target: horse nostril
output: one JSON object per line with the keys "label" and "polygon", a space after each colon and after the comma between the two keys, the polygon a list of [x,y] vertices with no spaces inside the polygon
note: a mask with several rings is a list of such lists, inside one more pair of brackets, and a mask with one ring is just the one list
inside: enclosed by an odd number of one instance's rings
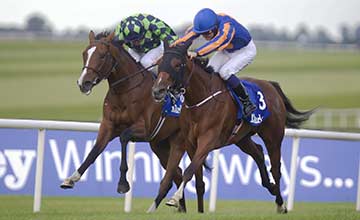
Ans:
{"label": "horse nostril", "polygon": [[158,90],[154,88],[153,87],[152,92],[153,97],[156,97],[158,94]]}
{"label": "horse nostril", "polygon": [[166,92],[166,90],[167,89],[163,88],[158,91],[160,95],[161,94]]}
{"label": "horse nostril", "polygon": [[166,93],[166,89],[162,88],[159,88],[153,87],[152,92],[152,94],[156,102],[159,102],[163,101],[164,98]]}
{"label": "horse nostril", "polygon": [[91,90],[93,85],[92,82],[88,81],[83,82],[82,84],[78,84],[79,87],[81,92],[86,93],[87,93]]}
{"label": "horse nostril", "polygon": [[84,84],[83,82],[83,87],[86,88],[91,88],[92,86],[92,82],[88,81],[87,80]]}

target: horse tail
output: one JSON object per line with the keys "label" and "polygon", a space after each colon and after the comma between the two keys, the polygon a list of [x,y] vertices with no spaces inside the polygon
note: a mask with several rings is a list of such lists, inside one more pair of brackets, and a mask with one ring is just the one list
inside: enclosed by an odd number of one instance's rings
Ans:
{"label": "horse tail", "polygon": [[299,128],[302,123],[308,120],[310,116],[314,113],[315,109],[314,109],[307,111],[298,111],[292,104],[288,97],[285,95],[278,82],[270,81],[269,81],[275,88],[280,95],[285,105],[287,113],[286,116],[286,127],[291,128]]}

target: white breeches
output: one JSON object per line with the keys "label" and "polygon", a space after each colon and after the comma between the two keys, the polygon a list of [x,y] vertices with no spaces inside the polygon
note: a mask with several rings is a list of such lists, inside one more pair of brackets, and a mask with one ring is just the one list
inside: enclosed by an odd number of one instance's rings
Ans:
{"label": "white breeches", "polygon": [[[134,50],[130,48],[128,48],[128,51],[131,56],[137,61],[135,62],[140,62],[144,68],[146,68],[154,64],[160,59],[163,54],[164,49],[163,44],[162,42],[159,46],[153,49],[152,49],[146,53],[139,53]],[[155,69],[154,68],[154,67],[150,69],[151,70]]]}
{"label": "white breeches", "polygon": [[251,63],[256,55],[256,47],[253,41],[251,40],[247,46],[237,51],[230,53],[224,50],[220,51],[216,51],[214,55],[210,58],[208,65],[212,67],[213,67],[214,71],[219,73],[221,77],[223,80],[227,80],[232,74],[236,74],[237,73],[247,66],[247,65]]}

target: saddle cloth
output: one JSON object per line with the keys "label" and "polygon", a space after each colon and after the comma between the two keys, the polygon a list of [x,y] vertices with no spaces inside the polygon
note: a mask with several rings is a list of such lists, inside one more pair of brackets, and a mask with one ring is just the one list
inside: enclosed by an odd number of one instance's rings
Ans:
{"label": "saddle cloth", "polygon": [[[235,102],[238,107],[237,116],[238,121],[244,119],[253,126],[259,126],[270,114],[267,107],[267,103],[265,101],[265,97],[263,93],[259,87],[254,83],[245,80],[241,80],[247,91],[251,100],[257,107],[257,108],[251,115],[246,118],[243,118],[243,105],[239,98],[231,88],[228,84],[228,88]],[[162,112],[163,116],[179,117],[182,107],[184,101],[184,97],[182,94],[177,96],[171,95],[166,95],[164,103],[162,107]]]}
{"label": "saddle cloth", "polygon": [[239,98],[229,85],[228,84],[228,88],[235,102],[238,107],[237,116],[237,120],[239,121],[243,119],[244,119],[253,126],[259,126],[270,114],[267,107],[267,103],[265,101],[265,97],[263,93],[259,87],[254,83],[245,80],[241,80],[241,81],[246,88],[247,91],[249,95],[251,101],[256,105],[257,109],[249,116],[247,118],[243,118],[243,105]]}

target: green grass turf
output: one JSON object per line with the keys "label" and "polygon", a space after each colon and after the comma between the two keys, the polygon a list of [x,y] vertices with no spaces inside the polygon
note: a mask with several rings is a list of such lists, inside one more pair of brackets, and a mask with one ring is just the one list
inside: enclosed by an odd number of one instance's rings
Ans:
{"label": "green grass turf", "polygon": [[[82,64],[82,52],[89,42],[17,41],[0,41],[0,118],[20,118],[87,121],[100,121],[102,101],[107,89],[107,83],[103,82],[95,88],[90,96],[82,95],[76,85],[76,81],[80,75]],[[314,107],[339,108],[360,108],[360,85],[360,52],[335,52],[319,51],[289,50],[276,51],[267,49],[258,48],[258,54],[254,62],[238,75],[243,76],[250,76],[279,82],[287,95],[299,109],[309,109]]]}
{"label": "green grass turf", "polygon": [[157,219],[162,220],[193,220],[204,220],[202,219],[211,220],[232,220],[236,219],[247,220],[249,219],[258,220],[264,219],[269,220],[305,220],[351,220],[360,219],[360,213],[355,211],[355,203],[312,203],[296,202],[294,210],[285,215],[280,215],[275,212],[275,204],[270,201],[218,201],[215,214],[208,212],[208,203],[205,204],[205,213],[201,214],[197,213],[197,207],[195,199],[187,201],[188,214],[178,213],[172,208],[166,206],[162,203],[156,213],[148,214],[145,212],[152,201],[148,199],[134,198],[133,200],[131,213],[123,213],[124,202],[123,198],[96,198],[90,197],[86,198],[72,197],[45,197],[42,201],[41,211],[38,213],[32,213],[33,198],[29,196],[0,196],[0,220],[15,220],[43,220],[47,219],[56,220],[93,220],[97,219],[116,220],[120,219],[133,220],[153,220]]}

